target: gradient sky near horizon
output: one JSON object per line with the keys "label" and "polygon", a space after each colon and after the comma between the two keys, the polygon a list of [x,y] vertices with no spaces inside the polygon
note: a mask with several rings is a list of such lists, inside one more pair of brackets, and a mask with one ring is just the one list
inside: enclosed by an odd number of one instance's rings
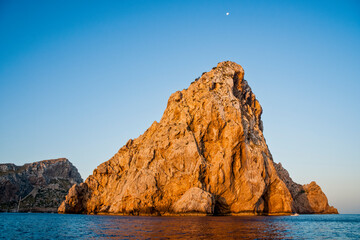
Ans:
{"label": "gradient sky near horizon", "polygon": [[360,1],[210,1],[136,1],[14,1],[0,0],[0,163],[22,164],[47,159],[66,157],[77,167],[84,179],[101,163],[113,156],[129,139],[139,137],[155,120],[159,121],[166,106],[168,97],[174,92],[188,87],[193,80],[216,65],[219,61],[230,60],[241,64],[245,70],[245,76],[263,107],[264,134],[275,162],[281,162],[296,182],[303,184],[316,181],[327,195],[330,204],[338,208],[341,213],[360,213]]}

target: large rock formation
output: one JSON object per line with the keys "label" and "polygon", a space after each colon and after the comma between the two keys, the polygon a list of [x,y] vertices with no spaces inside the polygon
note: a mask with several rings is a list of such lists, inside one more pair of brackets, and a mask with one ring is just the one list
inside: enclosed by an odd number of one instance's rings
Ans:
{"label": "large rock formation", "polygon": [[19,211],[22,212],[56,212],[61,203],[64,199],[71,186],[82,182],[82,179],[76,168],[65,158],[48,160],[26,164],[22,166],[17,166],[13,164],[0,164],[0,211],[15,212]]}
{"label": "large rock formation", "polygon": [[[185,90],[176,92],[170,96],[166,109],[159,123],[155,121],[145,133],[136,139],[128,141],[111,159],[97,167],[84,183],[73,186],[59,209],[60,213],[85,213],[148,214],[166,215],[171,214],[289,214],[293,212],[308,213],[326,213],[336,209],[329,207],[325,196],[317,186],[296,186],[280,166],[274,163],[263,135],[263,125],[261,119],[262,109],[260,105],[244,77],[243,67],[232,62],[221,62],[209,72],[205,73]],[[293,191],[291,183],[295,186]]]}

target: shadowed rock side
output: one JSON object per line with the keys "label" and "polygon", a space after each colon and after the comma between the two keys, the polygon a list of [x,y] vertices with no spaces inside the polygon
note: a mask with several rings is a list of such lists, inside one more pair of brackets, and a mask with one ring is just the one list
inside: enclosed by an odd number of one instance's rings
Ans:
{"label": "shadowed rock side", "polygon": [[329,206],[328,201],[326,196],[321,189],[314,181],[309,184],[303,185],[298,184],[294,182],[289,175],[286,169],[282,167],[281,163],[278,164],[274,163],[276,169],[281,179],[286,185],[290,192],[293,198],[293,208],[295,212],[311,214],[315,213],[328,214],[338,214],[337,209],[331,206]]}
{"label": "shadowed rock side", "polygon": [[261,117],[262,109],[244,78],[244,69],[234,62],[221,62],[209,72],[205,73],[185,90],[176,92],[170,96],[166,109],[159,123],[155,121],[145,133],[136,139],[130,140],[108,161],[98,166],[83,184],[73,186],[59,209],[59,213],[77,213],[150,214],[162,215],[173,214],[289,214],[298,210],[291,192],[279,175],[264,138]]}
{"label": "shadowed rock side", "polygon": [[47,160],[19,166],[12,164],[0,164],[0,211],[11,212],[57,212],[57,209],[64,200],[67,193],[72,185],[83,182],[82,179],[76,168],[66,159],[61,159]]}

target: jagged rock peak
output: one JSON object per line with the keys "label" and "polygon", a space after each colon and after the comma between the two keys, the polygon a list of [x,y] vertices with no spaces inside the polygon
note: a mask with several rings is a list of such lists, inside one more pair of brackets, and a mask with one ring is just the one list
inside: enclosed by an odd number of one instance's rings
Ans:
{"label": "jagged rock peak", "polygon": [[109,160],[99,165],[84,183],[72,187],[59,209],[62,213],[154,214],[158,215],[181,214],[289,214],[293,212],[302,212],[325,213],[328,206],[327,201],[318,210],[308,202],[306,190],[290,190],[291,183],[282,167],[274,163],[263,134],[263,125],[261,120],[262,108],[244,77],[243,67],[233,62],[227,61],[221,63],[195,81],[186,89],[174,93],[170,96],[167,106],[159,123],[155,121],[144,133],[136,139],[130,140]]}

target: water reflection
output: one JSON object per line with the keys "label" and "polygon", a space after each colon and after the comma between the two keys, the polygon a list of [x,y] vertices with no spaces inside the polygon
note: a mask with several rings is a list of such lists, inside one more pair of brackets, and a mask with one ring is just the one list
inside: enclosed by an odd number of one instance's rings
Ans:
{"label": "water reflection", "polygon": [[260,217],[247,217],[243,216],[239,217],[145,217],[110,216],[55,214],[17,213],[0,213],[0,239],[224,239],[338,239],[360,239],[360,215],[301,215],[297,217],[286,216]]}
{"label": "water reflection", "polygon": [[180,239],[236,239],[240,238],[245,239],[288,239],[292,237],[289,234],[290,230],[286,222],[274,222],[274,217],[209,217],[154,217],[131,217],[109,216],[91,216],[102,218],[97,221],[93,221],[93,224],[89,226],[89,231],[93,232],[95,236],[99,237],[129,239],[135,238],[146,239]]}

